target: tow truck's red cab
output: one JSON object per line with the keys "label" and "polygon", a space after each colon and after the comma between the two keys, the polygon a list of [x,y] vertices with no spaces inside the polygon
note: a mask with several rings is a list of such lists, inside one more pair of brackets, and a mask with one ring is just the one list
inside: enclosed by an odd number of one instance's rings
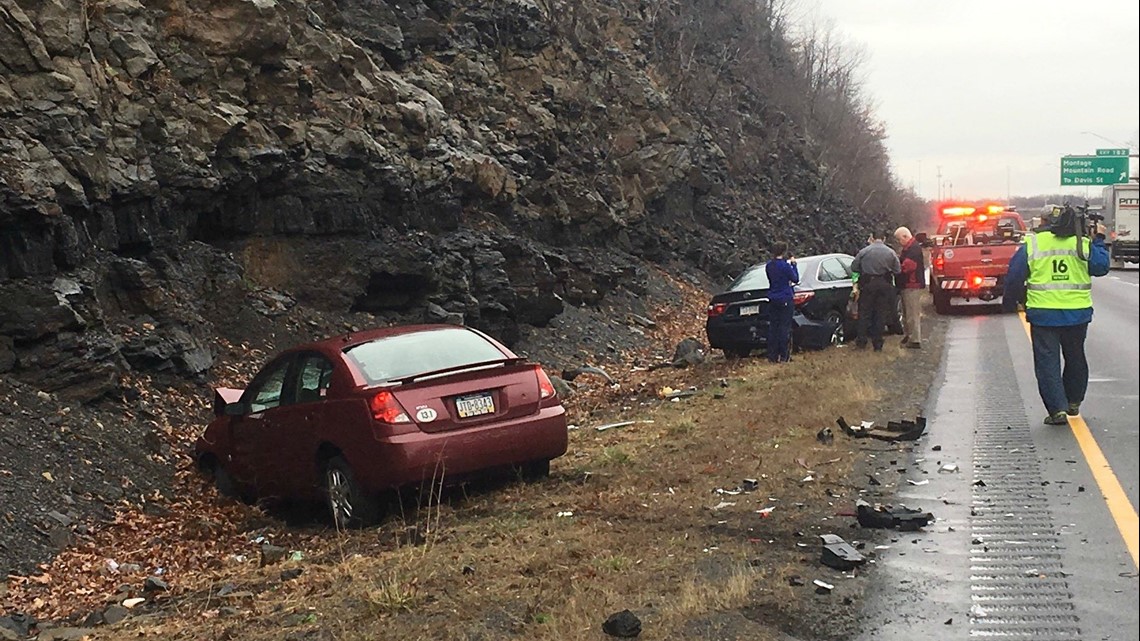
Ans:
{"label": "tow truck's red cab", "polygon": [[1027,230],[1025,223],[1015,209],[998,205],[945,205],[939,209],[939,233],[927,242],[931,249],[931,276],[929,286],[937,311],[944,314],[949,312],[955,303],[992,304],[999,302],[1010,260],[1018,248]]}

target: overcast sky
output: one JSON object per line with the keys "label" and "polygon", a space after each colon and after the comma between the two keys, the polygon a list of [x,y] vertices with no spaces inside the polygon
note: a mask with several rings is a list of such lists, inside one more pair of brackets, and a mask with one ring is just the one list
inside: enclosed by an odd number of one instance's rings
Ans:
{"label": "overcast sky", "polygon": [[[866,91],[889,133],[888,143],[896,175],[931,200],[939,195],[937,172],[941,166],[944,198],[1005,198],[1008,189],[1013,196],[1063,192],[1084,195],[1085,188],[1060,188],[1058,160],[1065,154],[1093,154],[1097,148],[1131,146],[1135,151],[1140,131],[1140,14],[1136,0],[800,0],[801,19],[829,21],[854,48],[863,48]],[[1120,144],[1080,132],[1091,132]],[[1089,190],[1099,195],[1100,186]]]}

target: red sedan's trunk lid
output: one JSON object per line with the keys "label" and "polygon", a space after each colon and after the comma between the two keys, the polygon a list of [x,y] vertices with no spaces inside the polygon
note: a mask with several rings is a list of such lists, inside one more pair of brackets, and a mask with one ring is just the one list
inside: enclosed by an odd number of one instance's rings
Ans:
{"label": "red sedan's trunk lid", "polygon": [[532,415],[539,411],[540,391],[534,364],[510,362],[476,369],[445,374],[395,386],[390,390],[395,398],[422,431],[432,433],[474,426]]}

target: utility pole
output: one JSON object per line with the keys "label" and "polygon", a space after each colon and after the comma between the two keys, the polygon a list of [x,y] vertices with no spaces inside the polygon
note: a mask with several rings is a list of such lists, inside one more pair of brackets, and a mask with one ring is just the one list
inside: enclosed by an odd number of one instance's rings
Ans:
{"label": "utility pole", "polygon": [[937,198],[940,202],[943,198],[942,185],[943,185],[942,180],[941,167],[939,164],[937,167],[937,176],[938,184]]}
{"label": "utility pole", "polygon": [[1011,195],[1010,180],[1011,172],[1010,165],[1007,164],[1007,195],[1006,204],[1008,205],[1011,200]]}

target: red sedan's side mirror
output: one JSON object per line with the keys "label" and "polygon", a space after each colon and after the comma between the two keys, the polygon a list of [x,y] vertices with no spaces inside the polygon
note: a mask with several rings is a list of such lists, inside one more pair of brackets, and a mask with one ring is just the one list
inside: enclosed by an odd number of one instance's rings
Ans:
{"label": "red sedan's side mirror", "polygon": [[238,402],[227,403],[224,408],[224,414],[227,416],[243,416],[249,412],[249,407],[246,403]]}

